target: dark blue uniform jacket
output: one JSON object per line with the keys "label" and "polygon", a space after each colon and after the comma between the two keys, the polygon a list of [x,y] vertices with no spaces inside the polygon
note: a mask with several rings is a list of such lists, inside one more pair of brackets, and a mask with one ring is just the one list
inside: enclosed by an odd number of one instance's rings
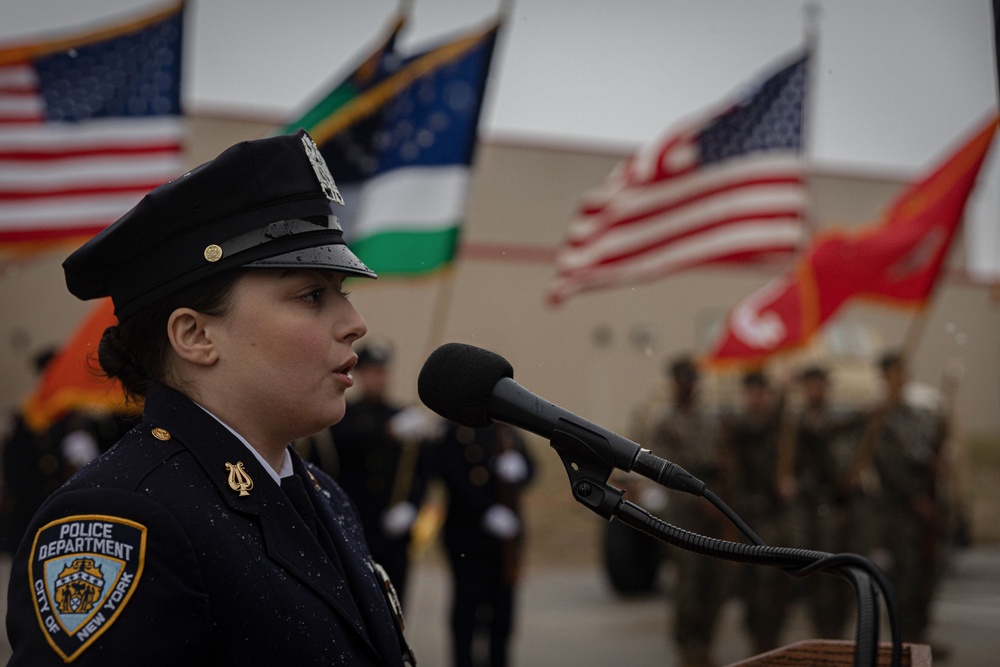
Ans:
{"label": "dark blue uniform jacket", "polygon": [[14,561],[9,591],[7,626],[14,653],[11,666],[80,665],[206,665],[211,667],[273,665],[402,665],[397,629],[370,559],[352,504],[332,479],[291,453],[296,474],[303,478],[320,520],[331,537],[341,564],[337,567],[286,496],[249,450],[217,421],[178,392],[155,384],[148,393],[143,421],[107,453],[72,478],[46,501],[35,517]]}

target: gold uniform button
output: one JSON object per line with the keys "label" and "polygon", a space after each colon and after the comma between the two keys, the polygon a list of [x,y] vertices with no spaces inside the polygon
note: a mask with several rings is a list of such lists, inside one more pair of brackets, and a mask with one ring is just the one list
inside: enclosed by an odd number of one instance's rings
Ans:
{"label": "gold uniform button", "polygon": [[470,463],[477,463],[483,460],[485,452],[484,452],[483,447],[475,443],[471,443],[464,447],[463,454],[466,461]]}
{"label": "gold uniform button", "polygon": [[490,475],[488,469],[480,464],[472,468],[469,473],[469,480],[474,486],[481,487],[486,485],[490,480]]}
{"label": "gold uniform button", "polygon": [[221,259],[223,255],[223,251],[221,247],[215,244],[211,244],[204,249],[204,258],[209,262],[215,262]]}
{"label": "gold uniform button", "polygon": [[156,438],[162,441],[169,441],[171,438],[171,434],[166,430],[158,427],[151,429],[151,434]]}

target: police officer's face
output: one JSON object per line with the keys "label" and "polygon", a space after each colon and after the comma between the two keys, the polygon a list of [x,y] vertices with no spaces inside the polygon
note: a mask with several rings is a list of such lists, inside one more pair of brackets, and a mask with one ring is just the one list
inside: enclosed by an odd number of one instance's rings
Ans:
{"label": "police officer's face", "polygon": [[[344,392],[354,382],[350,374],[356,358],[350,345],[366,333],[367,324],[341,290],[344,275],[333,271],[262,269],[247,272],[234,286],[232,309],[219,320],[216,344],[219,351],[219,367],[237,405],[239,414],[254,422],[254,428],[266,429],[268,436],[285,442],[314,433],[340,420],[345,410]],[[241,424],[229,424],[239,431]]]}

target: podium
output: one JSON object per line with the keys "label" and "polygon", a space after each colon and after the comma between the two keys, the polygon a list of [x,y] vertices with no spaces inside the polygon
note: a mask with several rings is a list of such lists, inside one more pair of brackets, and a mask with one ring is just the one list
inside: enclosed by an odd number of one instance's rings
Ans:
{"label": "podium", "polygon": [[[853,667],[855,642],[838,640],[804,640],[733,663],[725,667]],[[901,667],[931,667],[932,659],[930,646],[923,644],[911,644],[903,643]],[[878,667],[889,667],[892,644],[880,642],[878,654]]]}

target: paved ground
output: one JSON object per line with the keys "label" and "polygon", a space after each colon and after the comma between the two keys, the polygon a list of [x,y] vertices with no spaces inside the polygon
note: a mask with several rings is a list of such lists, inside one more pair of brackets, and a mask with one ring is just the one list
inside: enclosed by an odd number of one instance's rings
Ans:
{"label": "paved ground", "polygon": [[[672,613],[666,594],[641,599],[623,599],[612,592],[600,570],[592,567],[559,568],[549,566],[532,568],[526,575],[518,602],[519,622],[513,649],[514,667],[547,667],[553,665],[583,667],[613,665],[635,667],[664,667],[679,664],[666,632]],[[943,584],[935,608],[932,642],[949,648],[949,658],[934,657],[934,665],[953,667],[997,667],[1000,663],[1000,546],[965,550],[956,554],[951,574]],[[407,612],[408,636],[422,666],[447,665],[446,607],[449,586],[446,571],[438,564],[419,565],[415,573]],[[740,626],[740,607],[735,601],[724,608],[714,658],[723,665],[752,655]],[[801,608],[796,607],[783,641],[787,643],[812,637]]]}
{"label": "paved ground", "polygon": [[[559,567],[548,565],[529,568],[518,599],[519,620],[513,648],[514,667],[591,666],[667,667],[678,664],[666,631],[672,613],[666,593],[641,599],[617,597],[610,589],[601,570],[592,566]],[[956,554],[951,572],[942,586],[934,615],[933,641],[951,649],[949,658],[935,657],[934,664],[952,667],[995,667],[1000,664],[1000,545],[970,549]],[[449,590],[447,574],[437,559],[430,558],[418,564],[413,574],[411,594],[407,609],[408,635],[422,667],[435,667],[448,665],[446,619]],[[723,612],[715,658],[724,664],[747,657],[750,651],[739,625],[740,606],[732,602]],[[787,643],[811,636],[800,609],[796,609],[783,640]],[[5,663],[9,656],[5,635],[0,635],[0,661]],[[2,580],[6,584],[7,563],[0,563]]]}

